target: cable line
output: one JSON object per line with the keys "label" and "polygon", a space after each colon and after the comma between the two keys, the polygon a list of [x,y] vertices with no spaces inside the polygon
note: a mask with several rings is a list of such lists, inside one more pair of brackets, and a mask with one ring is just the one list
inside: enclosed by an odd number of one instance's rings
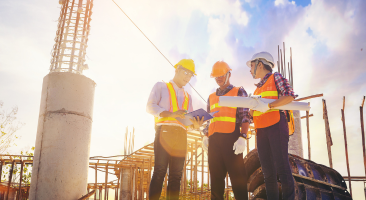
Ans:
{"label": "cable line", "polygon": [[[169,63],[173,68],[174,66],[168,59],[156,46],[144,33],[132,20],[122,9],[114,0],[112,0],[116,5],[124,14],[134,25],[145,37],[156,49]],[[203,101],[207,103],[204,99],[192,85],[188,82],[188,83],[195,92],[201,97]]]}

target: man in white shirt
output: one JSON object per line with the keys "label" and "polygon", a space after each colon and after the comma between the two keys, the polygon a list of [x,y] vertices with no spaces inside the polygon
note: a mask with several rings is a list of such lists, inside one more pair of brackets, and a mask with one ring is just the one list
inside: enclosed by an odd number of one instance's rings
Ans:
{"label": "man in white shirt", "polygon": [[180,183],[186,154],[187,144],[187,129],[197,129],[203,124],[203,119],[199,120],[192,120],[193,124],[189,127],[185,126],[176,119],[177,117],[184,118],[185,113],[193,111],[192,102],[192,98],[183,88],[195,74],[195,66],[193,60],[189,59],[183,59],[174,66],[176,68],[174,78],[169,83],[159,82],[154,85],[149,97],[146,110],[155,117],[155,129],[156,131],[154,145],[154,151],[155,161],[154,170],[150,185],[149,196],[149,200],[158,200],[160,197],[165,175],[169,165],[169,172],[166,198],[172,200],[178,200],[179,198]]}

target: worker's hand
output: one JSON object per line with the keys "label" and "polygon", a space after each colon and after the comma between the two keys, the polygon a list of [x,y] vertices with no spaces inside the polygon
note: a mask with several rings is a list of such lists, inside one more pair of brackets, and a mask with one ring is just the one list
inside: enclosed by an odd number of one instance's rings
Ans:
{"label": "worker's hand", "polygon": [[263,100],[262,102],[260,98],[253,98],[257,101],[257,105],[252,109],[258,111],[259,111],[263,113],[264,113],[269,110],[269,108],[268,103],[264,103]]}
{"label": "worker's hand", "polygon": [[179,117],[183,119],[186,117],[184,115],[188,112],[185,110],[179,110],[178,111],[171,113],[173,114],[170,116],[174,118]]}
{"label": "worker's hand", "polygon": [[206,136],[204,136],[202,142],[202,147],[204,151],[208,152],[209,138]]}
{"label": "worker's hand", "polygon": [[194,118],[189,120],[193,123],[193,128],[196,130],[200,128],[202,125],[204,121],[204,116],[202,116],[201,120],[198,115],[197,117],[192,117]]}
{"label": "worker's hand", "polygon": [[233,152],[237,155],[243,153],[246,147],[246,141],[243,137],[239,137],[239,139],[235,142],[233,146],[233,150],[235,150],[235,152]]}

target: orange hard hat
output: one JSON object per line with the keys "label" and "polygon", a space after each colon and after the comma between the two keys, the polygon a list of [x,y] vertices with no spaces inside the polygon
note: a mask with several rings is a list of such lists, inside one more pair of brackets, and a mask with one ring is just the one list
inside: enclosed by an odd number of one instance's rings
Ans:
{"label": "orange hard hat", "polygon": [[225,75],[227,73],[232,70],[226,62],[222,61],[219,61],[217,62],[213,65],[211,74],[211,78],[218,77]]}

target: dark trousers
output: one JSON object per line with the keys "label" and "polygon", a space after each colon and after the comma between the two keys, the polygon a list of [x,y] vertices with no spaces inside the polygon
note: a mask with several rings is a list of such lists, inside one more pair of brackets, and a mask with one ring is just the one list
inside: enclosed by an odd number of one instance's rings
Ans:
{"label": "dark trousers", "polygon": [[153,174],[150,185],[149,195],[149,199],[154,200],[158,200],[160,197],[164,180],[167,170],[169,165],[168,181],[167,190],[166,200],[178,200],[179,198],[180,185],[185,158],[187,142],[187,132],[183,128],[176,126],[159,126],[156,128],[156,132],[154,144],[154,148],[155,162]]}
{"label": "dark trousers", "polygon": [[219,200],[223,200],[224,193],[225,187],[225,179],[228,172],[230,179],[234,195],[236,200],[248,200],[247,185],[247,179],[245,169],[244,170],[243,154],[238,155],[234,154],[233,145],[238,139],[240,134],[238,128],[232,133],[215,133],[209,137],[208,157],[209,167],[211,179],[211,199]]}
{"label": "dark trousers", "polygon": [[267,200],[279,200],[279,192],[277,182],[277,174],[278,174],[282,187],[282,198],[285,200],[293,200],[295,196],[294,182],[290,167],[288,155],[288,144],[289,140],[288,125],[287,120],[285,114],[281,112],[280,121],[277,123],[269,127],[257,129],[257,145],[259,157],[261,165],[265,180],[266,188]]}

